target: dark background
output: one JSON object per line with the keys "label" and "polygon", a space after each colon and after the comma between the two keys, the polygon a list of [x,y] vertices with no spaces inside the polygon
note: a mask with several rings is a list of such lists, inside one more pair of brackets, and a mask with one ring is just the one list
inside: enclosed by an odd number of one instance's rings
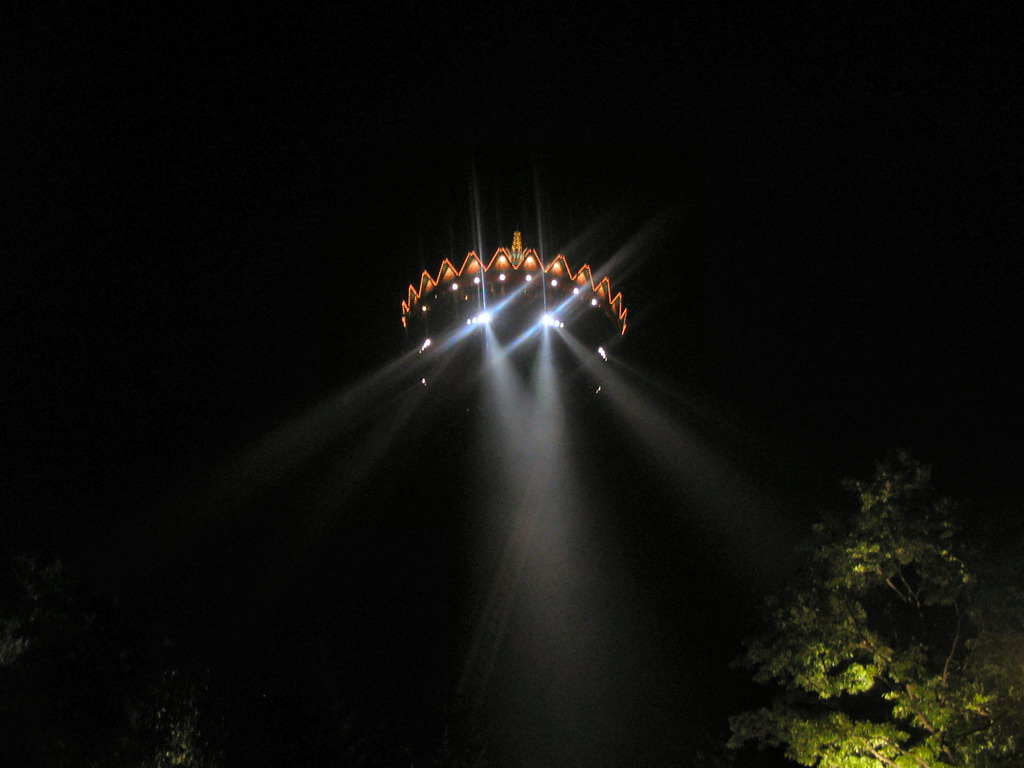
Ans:
{"label": "dark background", "polygon": [[[256,684],[238,670],[286,651],[266,686],[288,697],[306,642],[360,662],[302,674],[318,680],[387,661],[371,651],[373,633],[349,633],[350,617],[331,608],[349,584],[369,624],[447,627],[452,598],[447,584],[427,578],[453,555],[443,524],[334,536],[345,557],[299,555],[273,544],[289,492],[241,517],[189,518],[190,490],[249,443],[396,356],[403,346],[398,304],[420,271],[475,248],[473,183],[478,193],[484,255],[523,230],[525,243],[600,266],[649,224],[654,235],[611,276],[629,306],[631,323],[621,354],[715,414],[731,437],[719,446],[765,489],[781,527],[806,525],[820,506],[837,504],[840,477],[867,474],[886,449],[905,445],[934,466],[940,489],[982,502],[992,523],[1016,509],[1020,498],[1021,177],[1018,108],[1021,64],[1015,24],[984,9],[947,16],[931,10],[680,13],[670,18],[638,18],[630,8],[563,8],[541,18],[504,6],[445,17],[423,7],[396,7],[162,14],[122,9],[88,13],[70,7],[7,13],[15,44],[3,46],[4,294],[5,551],[38,551],[63,558],[106,589],[161,604],[198,665],[219,667],[251,697]],[[402,565],[419,574],[438,611],[400,611],[401,598],[365,593],[370,576]],[[711,635],[708,680],[741,648],[729,626]],[[395,454],[375,483],[421,472],[414,457]],[[690,622],[686,591],[676,585],[653,602]],[[441,671],[414,676],[434,720]],[[377,536],[391,541],[394,562],[359,565]],[[729,695],[707,692],[713,713],[733,711]],[[358,692],[337,706],[371,707]],[[430,658],[451,652],[439,641]]]}

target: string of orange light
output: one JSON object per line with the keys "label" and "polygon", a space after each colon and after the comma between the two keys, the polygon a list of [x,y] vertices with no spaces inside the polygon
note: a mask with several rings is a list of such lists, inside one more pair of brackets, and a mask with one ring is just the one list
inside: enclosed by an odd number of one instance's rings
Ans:
{"label": "string of orange light", "polygon": [[[493,270],[500,273],[509,270],[514,272],[522,270],[558,276],[568,275],[569,281],[579,287],[587,286],[605,302],[619,322],[620,332],[625,334],[628,309],[624,307],[621,292],[612,296],[610,280],[606,275],[595,285],[590,265],[584,264],[574,273],[564,255],[558,254],[545,266],[534,248],[522,250],[520,259],[517,264],[505,247],[498,247],[487,266],[482,267],[484,275]],[[402,303],[402,321],[405,326],[412,310],[422,298],[433,291],[440,285],[454,280],[464,275],[478,275],[481,271],[482,261],[474,250],[466,255],[461,268],[457,269],[448,258],[443,259],[437,273],[437,278],[433,277],[424,269],[417,288],[415,284],[408,285],[407,298]]]}

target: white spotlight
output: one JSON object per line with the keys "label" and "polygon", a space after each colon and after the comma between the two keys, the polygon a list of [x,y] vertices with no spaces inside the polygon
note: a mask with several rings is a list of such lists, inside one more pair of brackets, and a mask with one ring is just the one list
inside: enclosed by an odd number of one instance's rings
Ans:
{"label": "white spotlight", "polygon": [[502,273],[500,274],[499,275],[499,281],[505,281],[506,277],[507,276],[503,273]]}
{"label": "white spotlight", "polygon": [[544,325],[551,327],[564,328],[564,323],[559,321],[548,313],[543,314],[540,322]]}
{"label": "white spotlight", "polygon": [[459,287],[457,283],[453,283],[451,287],[451,288],[453,291],[458,289],[458,287]]}
{"label": "white spotlight", "polygon": [[427,306],[425,305],[424,304],[421,308],[423,312],[426,312],[427,310]]}
{"label": "white spotlight", "polygon": [[604,361],[608,361],[608,356],[606,352],[603,347],[599,347],[598,346],[597,351],[599,355]]}
{"label": "white spotlight", "polygon": [[492,317],[490,312],[484,312],[467,321],[466,320],[467,324],[488,324]]}
{"label": "white spotlight", "polygon": [[473,280],[474,284],[479,284],[480,282],[480,277],[478,276],[473,278],[475,279]]}
{"label": "white spotlight", "polygon": [[423,342],[419,351],[421,353],[430,346],[432,342],[430,338],[426,338]]}
{"label": "white spotlight", "polygon": [[552,287],[556,287],[558,283],[557,279],[553,279],[549,282]]}
{"label": "white spotlight", "polygon": [[592,298],[591,303],[592,306],[596,306],[598,305],[598,301],[596,298]]}
{"label": "white spotlight", "polygon": [[578,295],[579,293],[579,289],[578,287],[574,287],[573,289],[573,293],[574,295]]}
{"label": "white spotlight", "polygon": [[532,275],[528,274],[525,277],[526,282],[529,282],[533,280]]}

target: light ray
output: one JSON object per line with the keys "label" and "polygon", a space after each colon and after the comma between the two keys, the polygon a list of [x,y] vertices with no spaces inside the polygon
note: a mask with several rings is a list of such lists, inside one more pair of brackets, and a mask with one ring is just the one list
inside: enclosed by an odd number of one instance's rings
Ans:
{"label": "light ray", "polygon": [[462,327],[438,337],[432,337],[429,346],[420,345],[359,380],[342,389],[265,434],[213,471],[209,477],[192,485],[173,502],[184,525],[198,517],[223,516],[240,508],[296,475],[316,459],[332,451],[337,442],[375,418],[403,395],[410,382],[423,389],[418,382],[426,375],[434,376],[447,365],[452,349],[476,327]]}
{"label": "light ray", "polygon": [[756,571],[779,566],[775,559],[778,541],[790,535],[782,526],[781,515],[771,514],[771,503],[728,459],[716,453],[695,433],[625,378],[614,363],[606,363],[566,332],[558,335],[598,386],[617,417],[615,427],[619,428],[654,461],[679,498],[686,502],[681,508],[696,514],[703,523],[724,533],[735,545],[733,552],[737,566],[749,571],[751,578]]}

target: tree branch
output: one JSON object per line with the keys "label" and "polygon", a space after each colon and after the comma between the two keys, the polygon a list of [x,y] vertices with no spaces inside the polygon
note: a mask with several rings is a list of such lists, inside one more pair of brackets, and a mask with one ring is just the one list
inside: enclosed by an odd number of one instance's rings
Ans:
{"label": "tree branch", "polygon": [[909,704],[924,726],[926,730],[937,738],[942,750],[949,758],[949,762],[953,765],[957,765],[958,762],[950,747],[945,742],[940,731],[933,726],[918,706],[913,696],[910,684],[904,684],[904,690],[906,691]]}
{"label": "tree branch", "polygon": [[915,592],[908,582],[902,571],[902,569],[897,566],[897,573],[904,586],[906,587],[908,595],[912,598],[914,604],[920,606],[920,602],[919,598],[920,588]]}
{"label": "tree branch", "polygon": [[942,683],[944,687],[947,685],[949,668],[954,656],[961,633],[962,619],[957,602],[954,599],[953,605],[956,612],[957,620],[956,631],[950,651],[945,661],[942,676]]}
{"label": "tree branch", "polygon": [[909,756],[922,768],[931,768],[931,764],[927,762],[918,755],[902,747],[895,741],[890,739],[886,741],[901,753]]}
{"label": "tree branch", "polygon": [[877,652],[876,648],[869,637],[865,633],[845,596],[842,599],[843,605],[856,630],[857,633],[861,638],[865,647],[872,652]]}
{"label": "tree branch", "polygon": [[909,597],[903,594],[896,585],[895,585],[890,577],[885,577],[885,581],[888,586],[896,593],[900,600],[907,603],[911,602]]}
{"label": "tree branch", "polygon": [[934,735],[938,734],[937,729],[933,726],[917,704],[913,694],[909,683],[905,683],[903,687],[906,693],[909,704],[928,732]]}
{"label": "tree branch", "polygon": [[868,751],[877,759],[881,762],[888,765],[898,768],[897,764],[891,759],[886,757],[872,747],[868,747]]}

